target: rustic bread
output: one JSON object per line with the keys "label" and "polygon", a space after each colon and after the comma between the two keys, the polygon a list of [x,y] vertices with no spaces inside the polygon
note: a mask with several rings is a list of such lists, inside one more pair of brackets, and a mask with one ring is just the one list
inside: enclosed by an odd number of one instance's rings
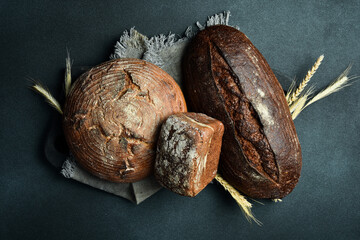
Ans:
{"label": "rustic bread", "polygon": [[191,197],[195,196],[211,182],[215,176],[217,172],[218,165],[221,147],[221,143],[224,127],[220,121],[200,113],[181,113],[170,116],[163,124],[161,129],[157,147],[157,154],[155,164],[155,177],[163,186],[178,194]]}
{"label": "rustic bread", "polygon": [[93,68],[80,76],[73,86],[67,97],[64,110],[63,127],[66,139],[70,149],[80,166],[98,177],[115,182],[134,182],[144,178],[153,172],[156,147],[156,142],[161,124],[168,116],[178,112],[183,112],[187,110],[183,95],[178,85],[167,73],[155,65],[139,59],[116,59],[102,64]]}
{"label": "rustic bread", "polygon": [[261,54],[243,33],[229,26],[218,25],[218,26],[209,27],[199,33],[191,43],[184,60],[184,70],[185,82],[188,104],[192,111],[202,112],[223,122],[225,129],[219,167],[225,179],[242,192],[254,198],[282,198],[291,192],[297,183],[300,176],[301,164],[301,150],[299,142],[283,90],[265,59]]}

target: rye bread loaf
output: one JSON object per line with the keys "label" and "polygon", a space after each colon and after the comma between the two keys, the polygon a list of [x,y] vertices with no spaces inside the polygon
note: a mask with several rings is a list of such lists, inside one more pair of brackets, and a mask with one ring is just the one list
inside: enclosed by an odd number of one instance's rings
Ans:
{"label": "rye bread loaf", "polygon": [[291,192],[297,183],[300,176],[301,166],[301,150],[299,142],[283,90],[265,59],[261,54],[243,33],[229,26],[220,25],[206,28],[197,35],[189,46],[183,63],[186,89],[188,104],[192,111],[202,112],[223,122],[225,127],[219,168],[225,179],[242,192],[253,198],[282,198]]}
{"label": "rye bread loaf", "polygon": [[178,194],[191,197],[195,196],[211,182],[217,173],[219,159],[221,148],[221,143],[224,130],[224,126],[220,121],[200,113],[179,113],[169,117],[162,125],[157,146],[157,153],[154,170],[155,176],[159,183],[163,186]]}
{"label": "rye bread loaf", "polygon": [[156,148],[156,143],[161,124],[169,115],[187,110],[183,95],[179,87],[170,75],[155,65],[139,59],[116,59],[99,65],[91,69],[79,77],[73,85],[71,90],[67,97],[64,109],[63,126],[66,140],[72,153],[81,167],[100,178],[115,182],[134,182],[144,178],[153,172]]}

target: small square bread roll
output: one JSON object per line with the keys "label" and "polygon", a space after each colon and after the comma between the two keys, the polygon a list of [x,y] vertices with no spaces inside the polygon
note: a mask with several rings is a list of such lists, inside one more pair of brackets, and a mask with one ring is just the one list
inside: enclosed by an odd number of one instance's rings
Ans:
{"label": "small square bread roll", "polygon": [[217,172],[218,165],[224,128],[223,124],[219,121],[204,114],[198,113],[178,113],[180,114],[171,115],[162,125],[157,146],[157,154],[155,164],[155,176],[161,185],[178,194],[191,197],[195,196],[211,182],[215,176]]}

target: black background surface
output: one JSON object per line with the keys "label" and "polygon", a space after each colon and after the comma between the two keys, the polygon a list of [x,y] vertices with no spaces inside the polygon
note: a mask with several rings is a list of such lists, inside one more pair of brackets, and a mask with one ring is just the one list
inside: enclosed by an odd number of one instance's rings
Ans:
{"label": "black background surface", "polygon": [[359,189],[360,177],[360,132],[360,82],[309,107],[295,121],[303,152],[303,166],[301,179],[294,191],[279,204],[263,200],[264,206],[254,202],[253,210],[257,218],[264,223],[262,227],[247,222],[233,199],[217,184],[211,184],[194,199],[179,196],[167,190],[162,190],[138,206],[126,200],[62,177],[46,160],[43,151],[46,133],[51,119],[59,116],[40,97],[27,88],[29,84],[25,77],[32,77],[42,81],[59,98],[61,93],[66,53],[66,47],[70,48],[75,65],[96,65],[108,59],[116,42],[124,30],[134,26],[144,34],[150,36],[171,31],[181,35],[186,27],[198,20],[204,22],[207,16],[226,10],[231,10],[230,23],[239,26],[269,62],[270,66],[292,77],[303,78],[319,55],[325,54],[325,59],[311,82],[319,88],[325,86],[341,73],[349,63],[353,62],[352,74],[360,75],[360,3],[356,1],[294,1],[286,3],[279,1],[59,1],[0,1],[0,72],[1,76],[0,107],[0,144],[1,148],[0,175],[0,239],[265,239],[360,239],[360,193]]}

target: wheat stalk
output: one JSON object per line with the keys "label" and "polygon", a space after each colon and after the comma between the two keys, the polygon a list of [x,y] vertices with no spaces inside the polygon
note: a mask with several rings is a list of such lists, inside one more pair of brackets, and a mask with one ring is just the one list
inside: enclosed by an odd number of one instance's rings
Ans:
{"label": "wheat stalk", "polygon": [[49,90],[45,88],[39,83],[35,83],[32,87],[35,91],[39,93],[43,96],[44,96],[48,103],[53,107],[61,114],[63,114],[61,107],[59,103],[51,94]]}
{"label": "wheat stalk", "polygon": [[306,76],[297,89],[290,94],[288,95],[287,100],[289,106],[295,101],[296,101],[307,85],[312,77],[315,73],[319,67],[324,58],[324,55],[321,55],[317,60],[313,66],[308,72]]}
{"label": "wheat stalk", "polygon": [[71,63],[70,54],[68,50],[67,51],[67,56],[65,60],[66,60],[66,64],[65,81],[65,95],[67,96],[69,92],[70,92],[72,79],[71,78]]}
{"label": "wheat stalk", "polygon": [[251,211],[252,205],[251,203],[247,201],[247,199],[243,196],[232,186],[223,178],[222,178],[220,174],[216,174],[216,175],[215,179],[223,186],[226,191],[228,191],[235,200],[240,207],[244,214],[246,218],[250,223],[252,220],[259,225],[263,225],[262,224],[259,220],[257,220]]}

